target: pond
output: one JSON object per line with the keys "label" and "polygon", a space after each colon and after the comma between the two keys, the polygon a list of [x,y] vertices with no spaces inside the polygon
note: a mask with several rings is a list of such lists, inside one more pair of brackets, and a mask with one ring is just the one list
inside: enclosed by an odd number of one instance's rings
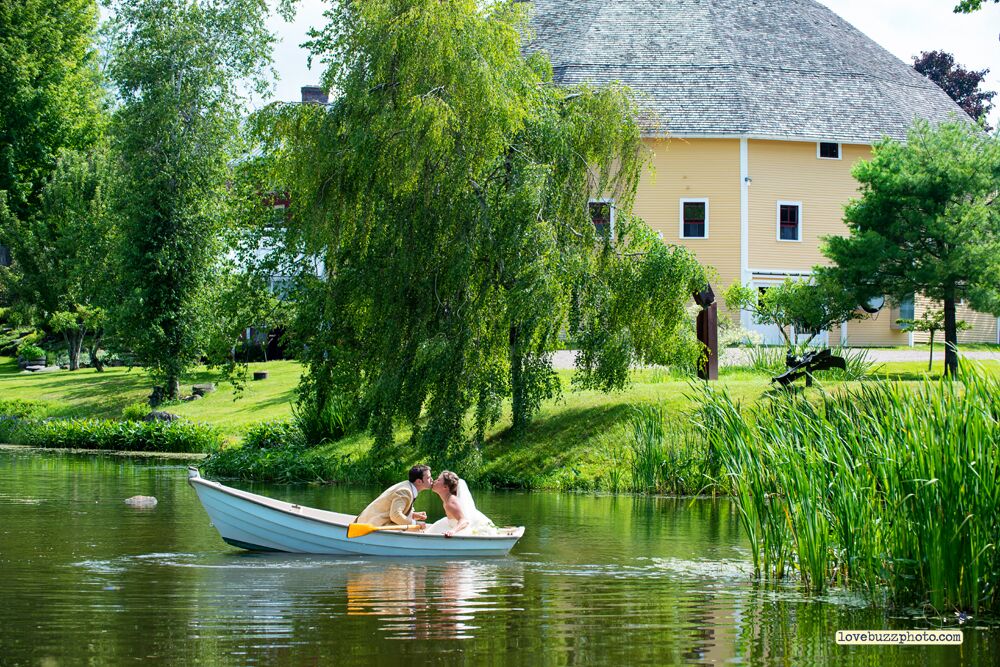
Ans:
{"label": "pond", "polygon": [[[508,558],[472,560],[339,559],[330,557],[246,553],[221,541],[188,484],[184,462],[93,454],[64,454],[0,448],[0,665],[122,664],[295,665],[306,664],[369,665],[419,661],[449,664],[675,664],[988,665],[1000,654],[1000,628],[974,620],[964,626],[965,645],[948,647],[838,647],[833,640],[836,629],[935,628],[910,614],[870,609],[858,596],[843,591],[818,598],[802,594],[793,584],[776,588],[752,584],[748,554],[733,506],[726,500],[615,497],[533,492],[477,492],[477,504],[499,524],[525,524],[527,532]],[[242,485],[256,492],[338,511],[359,511],[379,489]],[[138,493],[158,497],[156,509],[134,509],[122,501]],[[438,497],[423,493],[416,506],[435,518],[441,515]]]}

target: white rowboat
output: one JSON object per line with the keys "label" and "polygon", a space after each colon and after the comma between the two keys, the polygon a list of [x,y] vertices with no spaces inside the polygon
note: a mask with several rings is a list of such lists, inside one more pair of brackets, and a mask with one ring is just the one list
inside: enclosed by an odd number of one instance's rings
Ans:
{"label": "white rowboat", "polygon": [[503,534],[494,536],[472,535],[447,538],[442,535],[417,532],[380,531],[348,540],[347,529],[356,516],[297,505],[225,486],[220,483],[203,479],[196,468],[189,467],[188,481],[195,490],[211,521],[226,543],[248,550],[314,554],[380,556],[463,557],[506,556],[524,532],[524,527],[500,529]]}

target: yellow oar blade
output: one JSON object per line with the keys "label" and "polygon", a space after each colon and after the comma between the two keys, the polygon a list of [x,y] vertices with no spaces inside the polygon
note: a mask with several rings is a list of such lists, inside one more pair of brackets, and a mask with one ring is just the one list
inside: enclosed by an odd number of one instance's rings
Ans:
{"label": "yellow oar blade", "polygon": [[406,531],[416,529],[417,525],[391,525],[378,527],[370,524],[363,524],[353,523],[349,525],[347,535],[349,539],[364,536],[376,531]]}
{"label": "yellow oar blade", "polygon": [[349,525],[347,535],[349,539],[365,536],[376,530],[378,528],[370,524],[363,524],[353,523]]}

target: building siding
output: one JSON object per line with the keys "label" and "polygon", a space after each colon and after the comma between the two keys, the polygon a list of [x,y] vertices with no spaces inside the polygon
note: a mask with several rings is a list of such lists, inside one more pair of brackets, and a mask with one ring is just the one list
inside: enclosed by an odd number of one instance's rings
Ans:
{"label": "building siding", "polygon": [[[644,144],[652,151],[651,162],[653,169],[643,174],[638,189],[634,212],[660,234],[666,243],[683,245],[693,251],[702,264],[712,268],[718,273],[714,285],[717,293],[740,278],[740,184],[739,139],[689,139],[674,138],[669,140],[647,139]],[[680,239],[680,200],[698,198],[708,199],[709,221],[707,239]]]}
{"label": "building siding", "polygon": [[[973,327],[969,330],[959,331],[957,335],[959,346],[963,343],[987,343],[994,344],[998,343],[998,318],[992,315],[976,311],[964,304],[958,304],[956,308],[956,316],[959,321],[964,320]],[[943,303],[934,301],[920,294],[915,300],[914,307],[915,318],[920,318],[928,309],[943,309]],[[929,343],[929,334],[926,332],[914,332],[914,343]],[[935,343],[943,343],[944,337],[942,332],[935,335]]]}
{"label": "building siding", "polygon": [[[843,220],[843,208],[848,201],[857,195],[857,184],[851,175],[851,168],[857,160],[870,156],[870,146],[841,145],[842,160],[817,159],[817,144],[811,142],[760,141],[750,140],[748,144],[750,185],[749,204],[750,219],[749,254],[750,268],[755,271],[776,269],[808,272],[814,266],[828,263],[821,253],[821,237],[829,235],[844,235],[848,232]],[[779,201],[801,202],[800,241],[777,241],[777,205]]]}

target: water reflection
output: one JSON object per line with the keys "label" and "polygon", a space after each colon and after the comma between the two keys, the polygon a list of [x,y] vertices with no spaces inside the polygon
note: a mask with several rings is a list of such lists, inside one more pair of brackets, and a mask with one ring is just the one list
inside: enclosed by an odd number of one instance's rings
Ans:
{"label": "water reflection", "polygon": [[497,604],[489,592],[503,581],[504,586],[523,586],[523,573],[516,563],[499,564],[491,562],[449,562],[444,564],[394,563],[385,567],[351,566],[346,567],[346,614],[353,616],[379,616],[381,629],[393,639],[462,639],[474,637],[479,627],[474,624],[477,614],[489,613]]}
{"label": "water reflection", "polygon": [[[793,583],[776,588],[751,584],[749,559],[734,508],[728,501],[598,497],[544,493],[478,493],[484,512],[506,523],[530,526],[510,558],[471,560],[343,559],[241,552],[223,543],[186,483],[184,469],[89,456],[0,455],[0,579],[4,584],[4,604],[0,606],[0,664],[121,664],[141,659],[152,664],[380,665],[418,662],[536,664],[668,664],[991,665],[1000,651],[998,631],[966,626],[965,646],[902,650],[897,647],[837,647],[831,640],[836,629],[921,627],[921,621],[870,608],[858,596],[835,591],[822,599],[805,595]],[[257,491],[309,505],[334,508],[362,506],[376,490],[329,487],[257,487]],[[153,511],[136,512],[121,503],[131,495],[156,495],[161,502]],[[427,500],[424,509],[440,512]]]}

